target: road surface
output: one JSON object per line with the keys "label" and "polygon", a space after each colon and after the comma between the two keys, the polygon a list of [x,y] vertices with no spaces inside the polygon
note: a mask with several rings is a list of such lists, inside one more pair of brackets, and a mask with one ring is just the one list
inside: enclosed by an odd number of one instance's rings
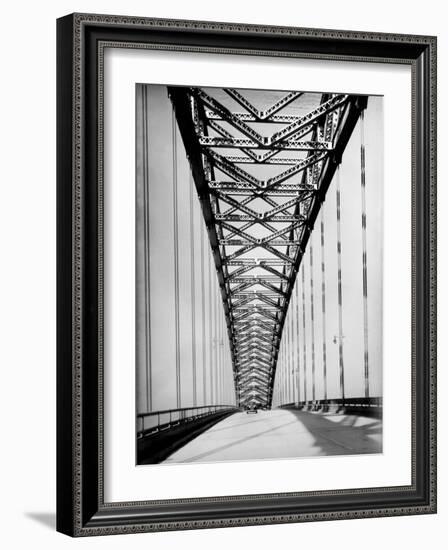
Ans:
{"label": "road surface", "polygon": [[330,413],[318,413],[279,409],[275,409],[251,414],[240,412],[226,418],[176,451],[166,459],[164,463],[183,463],[287,458],[335,455],[347,455],[382,452],[382,423],[380,419]]}

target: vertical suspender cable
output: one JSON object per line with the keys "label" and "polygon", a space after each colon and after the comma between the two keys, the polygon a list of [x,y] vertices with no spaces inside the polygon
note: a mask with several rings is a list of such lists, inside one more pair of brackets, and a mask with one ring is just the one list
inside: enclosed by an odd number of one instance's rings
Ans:
{"label": "vertical suspender cable", "polygon": [[219,389],[220,403],[224,402],[223,401],[222,375],[223,373],[223,322],[222,313],[220,310],[219,321],[220,332],[219,347],[219,352],[220,356],[219,365]]}
{"label": "vertical suspender cable", "polygon": [[362,111],[360,119],[361,135],[361,143],[360,147],[361,161],[361,190],[362,212],[362,258],[363,280],[363,313],[364,335],[364,383],[365,397],[368,398],[370,393],[369,384],[369,365],[368,342],[368,296],[367,273],[367,250],[366,227],[366,188],[365,165],[365,152],[364,129],[364,111]]}
{"label": "vertical suspender cable", "polygon": [[191,278],[190,276],[191,284],[191,328],[192,350],[192,382],[193,402],[193,406],[197,406],[197,387],[196,342],[196,319],[195,302],[196,298],[195,287],[195,245],[194,222],[194,214],[193,209],[194,205],[193,200],[193,182],[190,175],[190,191],[189,195],[190,201],[190,231],[191,253]]}
{"label": "vertical suspender cable", "polygon": [[225,403],[227,404],[229,403],[228,386],[228,366],[229,368],[228,361],[228,360],[227,339],[225,339],[225,347],[224,352],[225,362],[224,383],[224,391]]}
{"label": "vertical suspender cable", "polygon": [[289,350],[289,369],[290,391],[290,402],[295,402],[295,394],[294,373],[294,367],[292,355],[293,349],[293,327],[292,323],[293,319],[292,307],[289,316],[289,343],[290,341]]}
{"label": "vertical suspender cable", "polygon": [[300,360],[299,337],[299,303],[298,280],[297,278],[295,283],[296,289],[296,316],[295,314],[296,322],[296,362],[297,376],[296,380],[297,386],[297,404],[301,403],[300,402]]}
{"label": "vertical suspender cable", "polygon": [[285,339],[284,337],[283,356],[282,366],[283,374],[283,404],[285,404],[288,396],[288,390],[286,372],[286,365],[287,349],[286,349],[288,344],[287,339],[288,328],[286,325]]}
{"label": "vertical suspender cable", "polygon": [[281,406],[282,402],[283,393],[282,382],[282,365],[281,361],[282,357],[282,345],[279,354],[278,363],[278,367],[279,385],[279,403]]}
{"label": "vertical suspender cable", "polygon": [[220,351],[221,333],[219,309],[219,302],[217,308],[217,352],[216,350],[217,355],[216,368],[216,387],[217,403],[219,404],[221,403],[220,384]]}
{"label": "vertical suspender cable", "polygon": [[282,348],[281,367],[280,371],[281,377],[281,391],[282,389],[281,396],[281,404],[282,406],[285,402],[285,393],[284,374],[284,345]]}
{"label": "vertical suspender cable", "polygon": [[219,329],[218,352],[218,376],[217,380],[218,388],[219,403],[221,404],[222,400],[221,386],[222,366],[222,325],[221,308],[221,304],[219,301],[218,306],[218,325]]}
{"label": "vertical suspender cable", "polygon": [[289,336],[288,341],[289,342],[288,349],[288,373],[289,393],[289,397],[288,402],[292,402],[294,399],[294,390],[293,377],[292,379],[293,373],[293,368],[291,355],[292,351],[292,335],[293,337],[291,321],[292,321],[292,316],[290,312],[288,316],[289,317],[288,324],[288,332]]}
{"label": "vertical suspender cable", "polygon": [[283,404],[286,404],[287,402],[288,395],[287,390],[288,390],[287,383],[287,343],[285,339],[285,345],[283,351],[283,370],[284,390],[284,395]]}
{"label": "vertical suspender cable", "polygon": [[201,220],[200,227],[200,237],[201,241],[200,254],[201,259],[200,263],[201,267],[201,290],[202,322],[202,365],[203,399],[203,405],[207,405],[207,400],[206,391],[207,387],[206,366],[206,337],[205,300],[206,296],[205,289],[205,268],[204,263],[205,259],[204,248],[204,240],[205,236],[204,225]]}
{"label": "vertical suspender cable", "polygon": [[289,314],[289,344],[290,342],[289,349],[289,370],[290,392],[290,402],[294,402],[295,398],[294,370],[293,357],[292,355],[293,351],[293,326],[292,324],[293,318],[292,307]]}
{"label": "vertical suspender cable", "polygon": [[284,399],[284,403],[287,403],[288,397],[288,389],[287,364],[287,343],[288,345],[287,339],[285,339],[285,343],[283,359],[283,366],[284,382],[285,392]]}
{"label": "vertical suspender cable", "polygon": [[281,348],[279,351],[277,363],[276,372],[277,389],[278,397],[278,404],[281,404]]}
{"label": "vertical suspender cable", "polygon": [[220,308],[219,323],[220,328],[219,351],[220,357],[219,366],[220,370],[219,371],[219,387],[220,403],[222,403],[223,396],[222,395],[222,383],[223,361],[223,318],[221,309]]}
{"label": "vertical suspender cable", "polygon": [[342,279],[341,256],[341,205],[340,182],[340,170],[338,166],[337,170],[336,181],[337,186],[336,191],[337,221],[337,255],[338,277],[338,328],[339,332],[338,337],[339,359],[340,390],[341,398],[344,399],[345,397],[344,369],[343,346],[343,332],[342,309]]}
{"label": "vertical suspender cable", "polygon": [[288,402],[289,398],[289,327],[288,318],[286,321],[286,332],[285,337],[286,335],[285,344],[285,356],[284,360],[285,378],[285,403]]}
{"label": "vertical suspender cable", "polygon": [[175,115],[173,111],[172,116],[172,128],[173,150],[173,202],[174,242],[174,296],[175,318],[175,353],[176,375],[176,400],[177,408],[181,408],[181,385],[180,362],[180,357],[179,338],[180,332],[179,309],[179,267],[178,220],[178,203],[177,188],[178,184],[177,177],[177,141]]}
{"label": "vertical suspender cable", "polygon": [[312,399],[314,402],[316,398],[315,385],[315,338],[314,315],[314,290],[313,267],[313,240],[311,235],[309,243],[309,247],[310,255],[309,253],[310,263],[310,307],[311,329],[311,348],[312,370]]}
{"label": "vertical suspender cable", "polygon": [[148,102],[149,86],[142,86],[142,97],[143,127],[142,137],[143,137],[143,218],[144,243],[144,268],[145,324],[145,357],[146,379],[146,408],[147,412],[152,411],[152,376],[151,367],[151,319],[150,296],[150,235],[149,212],[149,169],[148,165],[149,145],[148,139],[149,129],[148,124],[149,120],[148,113]]}
{"label": "vertical suspender cable", "polygon": [[325,292],[326,294],[325,271],[325,248],[324,225],[324,203],[321,207],[321,269],[322,283],[321,287],[322,309],[322,340],[323,344],[322,348],[323,368],[324,399],[328,400],[327,381],[327,363],[326,340],[326,299]]}
{"label": "vertical suspender cable", "polygon": [[208,368],[210,375],[210,392],[209,394],[210,398],[209,403],[214,405],[213,396],[213,295],[212,287],[211,260],[208,255],[208,280],[209,302],[209,316],[208,320],[209,332],[209,357]]}
{"label": "vertical suspender cable", "polygon": [[288,398],[287,387],[287,380],[288,382],[286,375],[286,341],[285,339],[285,344],[283,347],[283,358],[282,363],[283,383],[283,405],[285,404]]}
{"label": "vertical suspender cable", "polygon": [[226,356],[225,343],[226,337],[225,328],[226,326],[224,314],[222,316],[222,395],[223,403],[225,403],[225,383],[226,375],[225,377],[226,371]]}
{"label": "vertical suspender cable", "polygon": [[218,290],[216,282],[216,278],[214,278],[214,293],[215,297],[214,312],[214,325],[215,329],[214,332],[215,336],[214,341],[214,346],[215,351],[214,356],[214,386],[215,404],[218,404],[219,400],[218,389],[218,378],[219,344],[219,337],[218,314],[219,301],[218,294]]}
{"label": "vertical suspender cable", "polygon": [[226,364],[225,360],[226,356],[225,349],[225,336],[226,338],[225,329],[225,316],[224,311],[222,311],[221,332],[222,335],[221,340],[221,397],[224,404],[225,388],[225,380]]}
{"label": "vertical suspender cable", "polygon": [[306,363],[307,365],[306,356],[306,312],[305,305],[306,307],[305,294],[305,266],[302,262],[302,317],[303,323],[302,327],[303,331],[303,362],[304,384],[304,401],[308,400],[307,399],[307,374]]}

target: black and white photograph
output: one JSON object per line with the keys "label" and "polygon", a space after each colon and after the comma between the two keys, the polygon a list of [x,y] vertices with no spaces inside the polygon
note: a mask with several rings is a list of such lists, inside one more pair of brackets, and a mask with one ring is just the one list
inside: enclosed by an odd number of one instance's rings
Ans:
{"label": "black and white photograph", "polygon": [[332,90],[306,91],[189,87],[142,83],[136,85],[135,137],[136,141],[135,305],[136,317],[136,465],[248,461],[382,453],[383,339],[383,96],[353,95]]}

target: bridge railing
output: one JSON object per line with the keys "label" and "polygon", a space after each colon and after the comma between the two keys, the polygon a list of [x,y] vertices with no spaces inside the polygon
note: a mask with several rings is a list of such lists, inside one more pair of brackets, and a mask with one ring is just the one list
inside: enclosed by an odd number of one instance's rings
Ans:
{"label": "bridge railing", "polygon": [[227,405],[206,405],[208,406],[191,407],[174,409],[170,409],[137,414],[137,437],[140,438],[147,435],[168,429],[186,422],[190,422],[200,418],[220,412],[231,411],[238,411],[238,407]]}
{"label": "bridge railing", "polygon": [[298,403],[293,402],[280,405],[279,408],[294,409],[316,412],[331,412],[362,415],[380,417],[382,416],[382,406],[383,402],[382,397],[361,397],[357,398],[342,398],[302,401]]}

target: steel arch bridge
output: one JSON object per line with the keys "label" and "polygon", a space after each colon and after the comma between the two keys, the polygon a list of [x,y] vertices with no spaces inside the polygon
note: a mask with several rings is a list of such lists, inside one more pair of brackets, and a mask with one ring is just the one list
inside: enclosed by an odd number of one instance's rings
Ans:
{"label": "steel arch bridge", "polygon": [[314,105],[305,100],[305,94],[298,92],[263,91],[259,98],[254,91],[185,87],[168,87],[169,92],[199,198],[213,253],[226,319],[239,406],[271,406],[280,341],[293,287],[313,226],[344,151],[361,113],[367,104],[367,97],[341,94],[313,94]]}

